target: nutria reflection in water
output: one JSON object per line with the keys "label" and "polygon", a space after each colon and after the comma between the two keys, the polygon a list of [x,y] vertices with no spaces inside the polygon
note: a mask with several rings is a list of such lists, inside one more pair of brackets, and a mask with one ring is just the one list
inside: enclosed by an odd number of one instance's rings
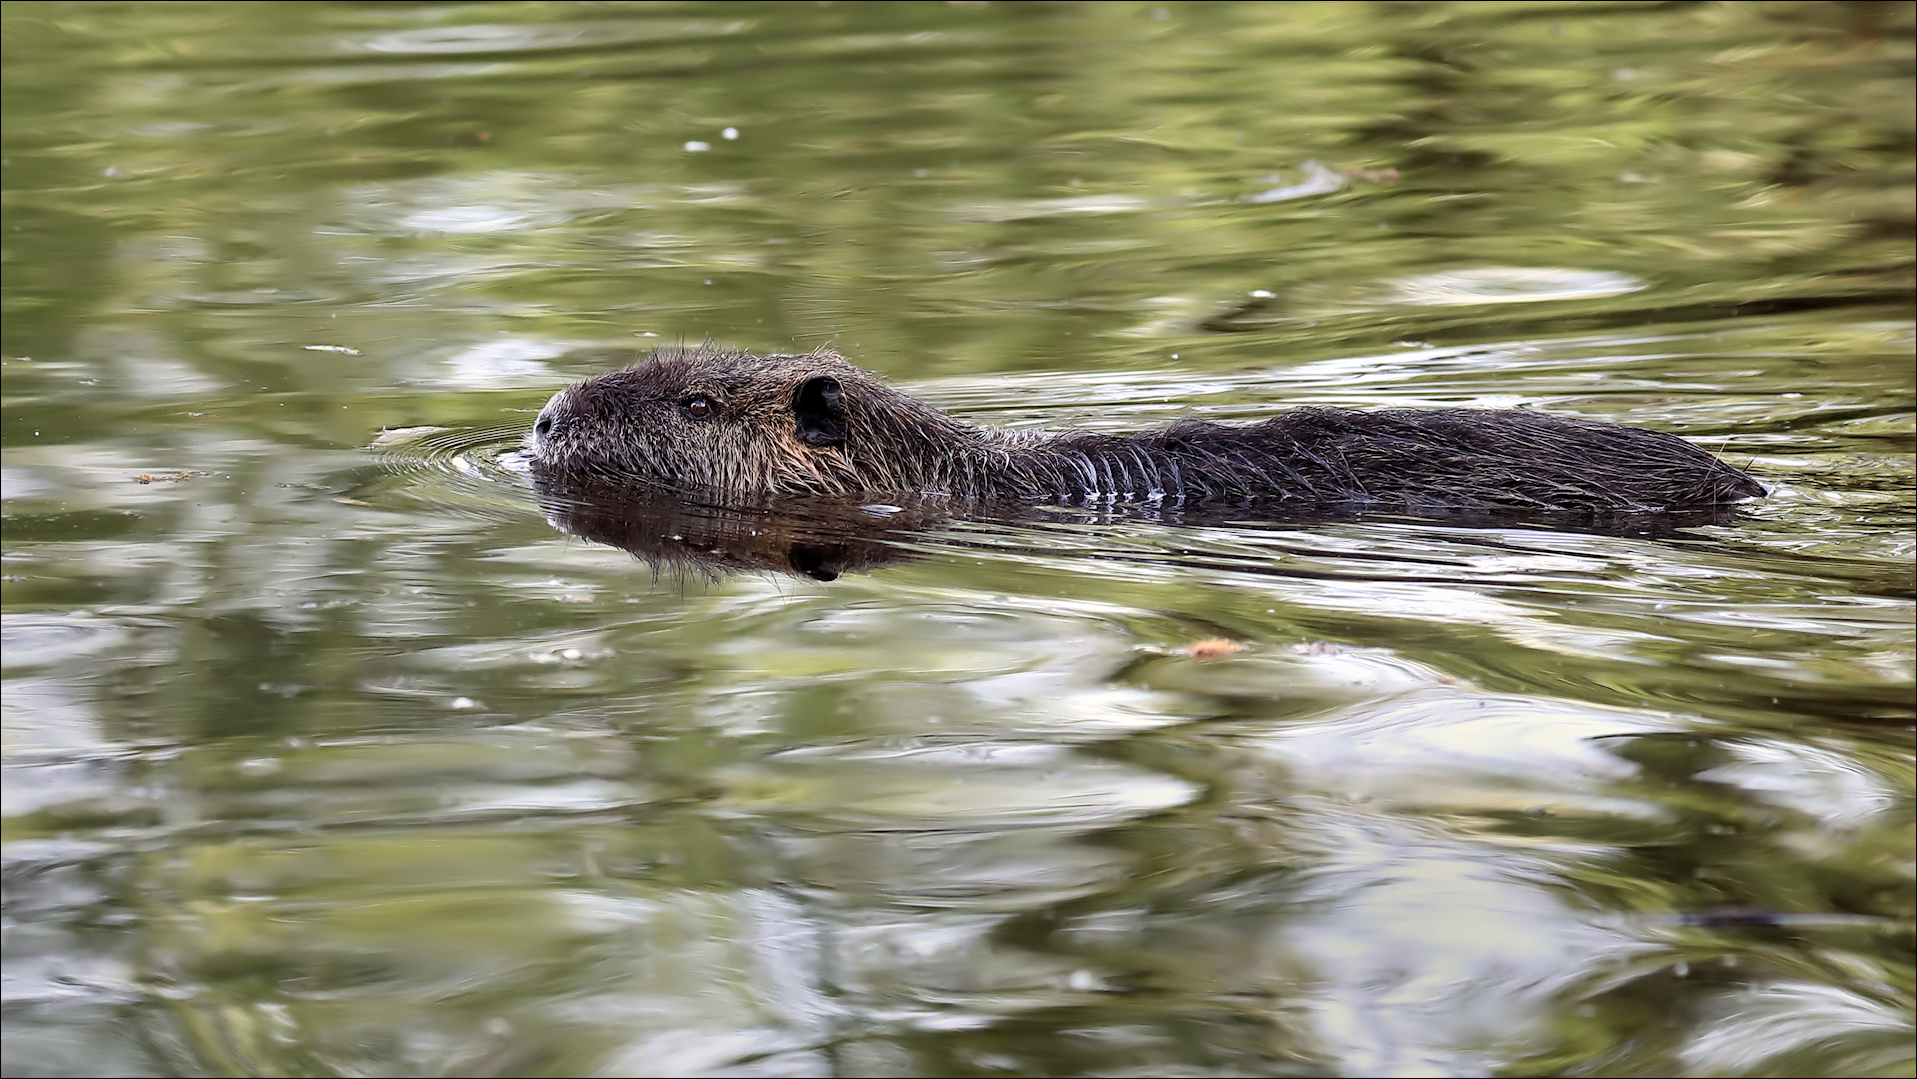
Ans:
{"label": "nutria reflection in water", "polygon": [[561,474],[535,468],[534,487],[550,525],[580,538],[620,548],[648,563],[656,573],[690,574],[711,579],[739,572],[770,571],[824,581],[912,557],[898,544],[944,518],[944,514],[842,500],[815,500],[780,505],[756,498],[729,505],[713,504],[659,488],[584,474]]}
{"label": "nutria reflection in water", "polygon": [[591,378],[556,394],[539,414],[531,440],[535,467],[549,474],[612,477],[721,502],[783,495],[936,497],[959,503],[1039,502],[1072,505],[1321,507],[1328,510],[1505,510],[1596,515],[1712,510],[1765,493],[1751,476],[1672,435],[1625,426],[1523,411],[1297,408],[1260,423],[1229,426],[1190,419],[1137,435],[1024,433],[971,426],[893,388],[833,353],[760,356],[708,347],[662,351],[623,370]]}
{"label": "nutria reflection in water", "polygon": [[[909,500],[907,505],[866,503],[840,498],[766,498],[719,504],[652,486],[583,474],[562,474],[534,467],[534,488],[550,525],[582,539],[621,548],[651,566],[655,574],[716,579],[736,573],[769,571],[821,581],[917,558],[923,544],[1027,555],[1057,555],[1057,550],[1033,545],[1028,512],[967,512],[966,520],[989,526],[956,534],[940,527],[952,523],[951,506],[934,499]],[[1254,507],[1255,516],[1219,506],[1122,506],[1066,507],[1048,515],[1053,523],[1107,524],[1119,520],[1230,527],[1238,530],[1314,526],[1388,516],[1414,523],[1470,528],[1530,528],[1646,538],[1671,538],[1696,525],[1722,523],[1735,515],[1730,506],[1650,514],[1603,515],[1485,510],[1435,510],[1390,515],[1311,505]]]}

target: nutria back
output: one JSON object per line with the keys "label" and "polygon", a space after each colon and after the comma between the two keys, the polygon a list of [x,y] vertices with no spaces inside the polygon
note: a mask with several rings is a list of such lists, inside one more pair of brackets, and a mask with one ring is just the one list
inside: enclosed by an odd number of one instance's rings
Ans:
{"label": "nutria back", "polygon": [[766,356],[704,347],[661,351],[629,368],[583,381],[555,395],[538,416],[531,442],[536,467],[557,474],[593,474],[723,500],[772,495],[935,495],[970,501],[1185,504],[1284,502],[1353,507],[1461,508],[1642,513],[1726,505],[1765,493],[1754,478],[1674,436],[1644,429],[1525,411],[1297,408],[1255,425],[1226,425],[1190,420],[1138,435],[1036,435],[969,426],[904,393],[830,352]]}

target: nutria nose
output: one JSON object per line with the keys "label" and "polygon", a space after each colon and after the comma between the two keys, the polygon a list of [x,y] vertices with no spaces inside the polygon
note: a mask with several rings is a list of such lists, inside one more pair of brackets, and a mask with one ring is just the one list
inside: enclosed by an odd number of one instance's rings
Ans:
{"label": "nutria nose", "polygon": [[535,449],[541,447],[550,434],[554,426],[554,414],[565,394],[563,390],[553,395],[539,413],[534,426],[531,440]]}

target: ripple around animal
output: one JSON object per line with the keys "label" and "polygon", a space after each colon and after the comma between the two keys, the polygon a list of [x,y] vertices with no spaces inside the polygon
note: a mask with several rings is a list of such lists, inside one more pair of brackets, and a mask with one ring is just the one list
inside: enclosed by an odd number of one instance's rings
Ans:
{"label": "ripple around animal", "polygon": [[360,493],[363,499],[383,505],[397,500],[410,507],[426,507],[491,520],[524,519],[532,510],[523,445],[523,424],[437,429],[409,429],[423,432],[414,437],[395,440],[385,437],[368,449],[382,472],[374,486]]}

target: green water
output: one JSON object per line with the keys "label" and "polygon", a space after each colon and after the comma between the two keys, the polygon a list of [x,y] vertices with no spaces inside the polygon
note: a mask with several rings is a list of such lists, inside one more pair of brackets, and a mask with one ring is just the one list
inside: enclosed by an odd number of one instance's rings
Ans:
{"label": "green water", "polygon": [[[1913,5],[1902,3],[179,3],[7,3],[4,7],[4,885],[7,1076],[622,1076],[1911,1075],[1913,988]],[[552,391],[665,343],[711,339],[759,350],[829,346],[971,420],[1025,427],[1133,430],[1185,415],[1248,420],[1291,405],[1529,407],[1674,431],[1748,468],[1773,491],[1734,521],[1623,536],[1438,520],[1165,521],[1079,511],[876,525],[836,580],[648,562],[554,527],[533,497],[516,446]],[[1184,649],[1217,636],[1244,650],[1203,661]]]}

